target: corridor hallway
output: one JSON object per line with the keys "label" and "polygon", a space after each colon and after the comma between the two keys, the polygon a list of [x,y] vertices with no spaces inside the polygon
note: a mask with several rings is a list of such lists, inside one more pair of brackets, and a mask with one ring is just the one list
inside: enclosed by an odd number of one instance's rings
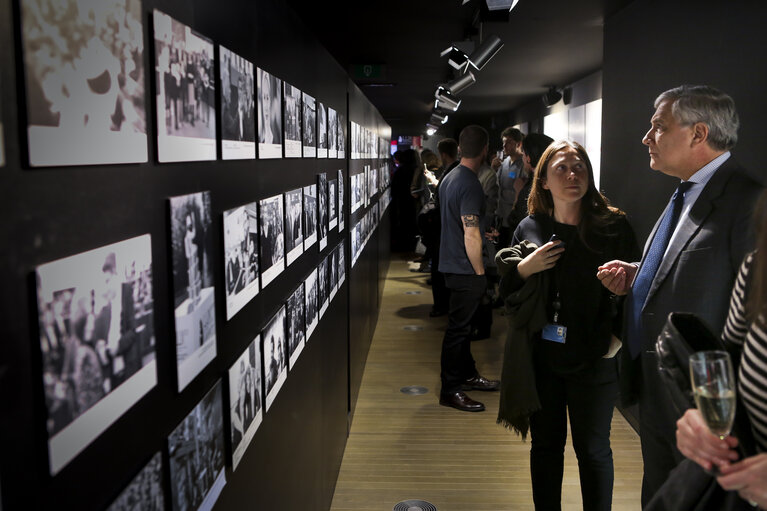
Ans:
{"label": "corridor hallway", "polygon": [[[429,318],[432,291],[426,283],[429,274],[409,272],[407,263],[394,255],[385,284],[379,319],[371,346],[332,504],[331,511],[389,511],[402,500],[425,500],[441,511],[533,510],[529,471],[529,443],[496,424],[499,392],[469,392],[472,397],[485,403],[487,411],[478,413],[461,412],[438,404],[440,347],[448,317]],[[616,409],[613,420],[611,438],[615,465],[613,510],[639,510],[642,469],[642,460],[638,436]],[[489,378],[500,378],[506,320],[496,308],[491,338],[471,343],[479,373]],[[576,458],[568,438],[563,486],[562,508],[567,511],[582,509]],[[409,395],[399,391],[404,386],[423,386],[429,391],[422,395]],[[408,331],[402,327],[421,327]]]}

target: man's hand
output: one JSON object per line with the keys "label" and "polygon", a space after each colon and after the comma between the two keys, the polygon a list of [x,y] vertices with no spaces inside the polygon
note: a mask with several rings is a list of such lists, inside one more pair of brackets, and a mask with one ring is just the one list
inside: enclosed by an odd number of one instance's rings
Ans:
{"label": "man's hand", "polygon": [[565,250],[561,241],[551,241],[541,246],[522,260],[517,266],[517,270],[520,276],[523,280],[527,280],[530,276],[536,273],[547,270],[555,266],[556,262],[560,259],[561,255]]}
{"label": "man's hand", "polygon": [[493,227],[492,226],[489,230],[485,231],[484,235],[487,240],[492,241],[496,241],[497,239],[500,234],[498,230]]}
{"label": "man's hand", "polygon": [[598,269],[597,278],[601,281],[602,285],[612,292],[613,294],[622,296],[627,294],[630,289],[637,271],[637,266],[623,261],[614,260],[601,265]]}
{"label": "man's hand", "polygon": [[491,163],[491,167],[496,171],[500,168],[502,164],[502,161],[498,156],[494,157],[494,158]]}

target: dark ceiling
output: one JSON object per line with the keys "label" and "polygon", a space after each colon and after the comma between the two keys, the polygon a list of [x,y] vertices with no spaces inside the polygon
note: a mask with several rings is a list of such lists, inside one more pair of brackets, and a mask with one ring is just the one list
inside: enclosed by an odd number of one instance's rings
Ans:
{"label": "dark ceiling", "polygon": [[[496,33],[504,43],[504,48],[480,71],[474,71],[478,81],[460,94],[462,115],[482,114],[509,111],[542,95],[549,87],[569,84],[601,68],[603,53],[603,22],[633,0],[521,0],[504,21],[492,21],[483,0],[471,0],[461,6],[462,0],[392,0],[381,2],[367,0],[339,3],[302,0],[288,0],[308,27],[314,27],[317,38],[350,74],[391,126],[393,135],[423,134],[434,103],[434,92],[438,84],[453,79],[452,69],[439,54],[453,42],[469,38],[477,44],[481,33],[483,38]],[[360,64],[382,65],[382,76],[367,80],[354,77],[354,66]]]}

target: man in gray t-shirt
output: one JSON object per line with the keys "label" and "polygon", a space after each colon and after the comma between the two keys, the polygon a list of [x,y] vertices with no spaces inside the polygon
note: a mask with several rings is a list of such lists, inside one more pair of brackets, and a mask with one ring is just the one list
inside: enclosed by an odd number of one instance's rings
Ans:
{"label": "man in gray t-shirt", "polygon": [[453,407],[463,411],[482,411],[486,407],[465,394],[463,390],[497,390],[500,382],[487,379],[478,374],[470,348],[471,320],[486,289],[485,271],[482,259],[483,228],[480,224],[484,214],[485,196],[477,176],[488,150],[488,137],[486,129],[473,125],[463,129],[459,138],[461,157],[460,165],[444,177],[439,186],[440,210],[442,233],[440,248],[439,271],[444,274],[447,287],[451,290],[447,329],[443,341],[441,359],[441,381],[440,404]]}

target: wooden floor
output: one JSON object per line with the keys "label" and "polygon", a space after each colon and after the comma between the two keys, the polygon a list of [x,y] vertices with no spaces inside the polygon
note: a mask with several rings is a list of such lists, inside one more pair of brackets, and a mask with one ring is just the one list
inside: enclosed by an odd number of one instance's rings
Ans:
{"label": "wooden floor", "polygon": [[[498,393],[471,392],[472,397],[485,403],[487,411],[479,413],[462,412],[438,405],[440,348],[447,317],[429,318],[432,291],[426,284],[427,274],[410,272],[406,261],[393,260],[386,283],[380,317],[372,343],[332,505],[331,510],[387,511],[400,501],[415,499],[428,501],[440,511],[484,511],[533,509],[529,472],[529,444],[496,424]],[[614,510],[639,510],[642,462],[638,436],[616,410],[612,426],[612,445],[615,463]],[[480,374],[494,379],[500,376],[505,320],[496,309],[491,339],[471,343]],[[576,458],[568,441],[563,489],[563,510],[582,509]],[[405,395],[399,389],[411,385],[428,387],[425,395]],[[408,325],[423,327],[420,331],[403,330]]]}

